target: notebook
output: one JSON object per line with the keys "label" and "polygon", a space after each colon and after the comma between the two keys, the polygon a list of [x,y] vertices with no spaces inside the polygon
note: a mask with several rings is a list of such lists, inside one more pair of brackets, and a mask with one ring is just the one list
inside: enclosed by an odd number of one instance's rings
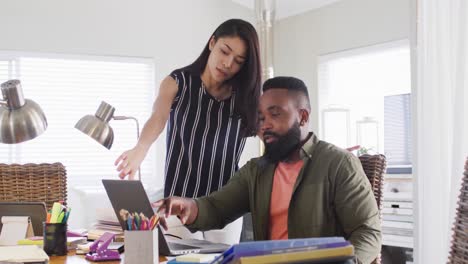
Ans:
{"label": "notebook", "polygon": [[[122,229],[125,229],[125,222],[120,218],[119,213],[120,209],[125,209],[131,212],[141,212],[149,218],[155,214],[141,182],[140,181],[126,180],[102,180],[104,186],[114,210],[118,218]],[[222,252],[229,248],[230,245],[219,243],[213,243],[205,240],[189,239],[175,239],[166,237],[163,230],[158,225],[159,247],[159,252],[161,255],[170,256],[192,253],[217,253]]]}
{"label": "notebook", "polygon": [[25,239],[26,237],[33,236],[33,230],[30,218],[29,216],[2,216],[0,220],[2,224],[2,229],[0,232],[0,246],[9,246],[16,245],[18,240]]}

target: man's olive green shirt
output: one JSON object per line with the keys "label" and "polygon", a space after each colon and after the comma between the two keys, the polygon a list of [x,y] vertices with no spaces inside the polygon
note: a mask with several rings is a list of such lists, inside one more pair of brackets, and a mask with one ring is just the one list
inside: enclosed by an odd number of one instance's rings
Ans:
{"label": "man's olive green shirt", "polygon": [[[343,236],[354,245],[357,258],[361,263],[369,263],[377,257],[381,247],[381,237],[379,211],[369,182],[363,170],[359,159],[352,154],[331,144],[318,140],[316,136],[311,133],[309,140],[302,146],[301,155],[304,164],[295,183],[288,211],[288,238],[300,238],[334,236]],[[197,219],[188,228],[195,230],[202,230],[219,229],[248,212],[252,213],[254,240],[268,240],[270,236],[268,232],[270,216],[269,212],[273,180],[276,164],[270,163],[263,158],[254,158],[242,167],[221,190],[210,195],[196,200],[199,208]]]}

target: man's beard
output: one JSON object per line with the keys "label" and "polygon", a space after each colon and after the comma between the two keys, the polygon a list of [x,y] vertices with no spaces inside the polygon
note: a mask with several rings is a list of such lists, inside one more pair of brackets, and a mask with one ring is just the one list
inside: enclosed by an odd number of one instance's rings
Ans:
{"label": "man's beard", "polygon": [[265,143],[265,152],[263,156],[268,160],[275,163],[286,160],[299,146],[301,142],[300,138],[301,134],[299,123],[295,122],[285,135],[282,136],[272,132],[265,132],[264,135],[270,135],[276,137],[276,141],[269,143]]}

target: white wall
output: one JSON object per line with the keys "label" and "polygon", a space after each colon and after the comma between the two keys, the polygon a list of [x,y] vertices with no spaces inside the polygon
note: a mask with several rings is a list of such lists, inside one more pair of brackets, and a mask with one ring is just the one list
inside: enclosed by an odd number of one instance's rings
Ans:
{"label": "white wall", "polygon": [[329,53],[401,39],[409,38],[410,33],[410,1],[406,0],[343,0],[328,6],[292,17],[280,20],[275,25],[274,61],[275,75],[290,75],[303,79],[308,86],[312,105],[311,122],[310,126],[313,131],[318,132],[318,102],[317,75],[317,56]]}
{"label": "white wall", "polygon": [[[253,23],[254,19],[253,11],[227,0],[199,0],[195,1],[185,0],[84,0],[74,1],[52,0],[33,1],[23,0],[5,1],[0,1],[0,9],[2,13],[0,17],[0,50],[12,50],[34,52],[142,57],[154,58],[156,65],[156,84],[173,70],[191,63],[200,54],[210,35],[221,22],[233,17],[245,19]],[[164,166],[165,135],[161,135],[153,149],[157,149],[160,172],[162,178]],[[141,124],[147,120],[140,120]]]}
{"label": "white wall", "polygon": [[[156,84],[173,70],[191,63],[200,54],[210,35],[220,23],[230,18],[242,18],[254,24],[254,11],[227,0],[78,0],[74,1],[52,0],[31,1],[27,0],[0,0],[0,50],[88,55],[104,55],[154,58],[156,66]],[[69,190],[69,201],[72,206],[76,206],[74,212],[75,218],[71,218],[73,227],[87,227],[92,220],[80,212],[80,207],[84,210],[92,211],[92,207],[96,207],[106,203],[98,198],[91,202],[81,197],[78,190]],[[161,187],[163,178],[165,147],[165,135],[161,135],[152,149],[157,152],[157,169]],[[257,150],[258,145],[245,147]],[[141,124],[147,120],[140,120]],[[157,86],[154,93],[157,94]]]}
{"label": "white wall", "polygon": [[229,18],[235,17],[253,21],[253,12],[228,0],[199,0],[195,1],[183,0],[173,0],[169,1],[159,0],[84,0],[74,1],[52,0],[32,1],[24,0],[0,1],[0,9],[3,13],[0,17],[0,30],[1,34],[0,49],[80,54],[130,56],[150,57],[155,58],[160,69],[159,73],[165,75],[174,68],[186,65],[194,60],[199,53],[213,31],[221,22]]}

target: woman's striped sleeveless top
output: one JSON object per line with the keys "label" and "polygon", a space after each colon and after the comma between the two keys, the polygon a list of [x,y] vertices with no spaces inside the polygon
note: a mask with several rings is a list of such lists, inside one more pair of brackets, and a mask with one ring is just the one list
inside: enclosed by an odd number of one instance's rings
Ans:
{"label": "woman's striped sleeveless top", "polygon": [[241,134],[241,119],[234,114],[234,103],[236,99],[235,90],[230,98],[219,102],[206,91],[200,77],[184,71],[176,70],[169,75],[177,82],[178,92],[172,105],[167,127],[167,146],[165,176],[165,197],[169,196],[196,197],[204,196],[220,189],[238,169],[238,164],[246,139]]}

